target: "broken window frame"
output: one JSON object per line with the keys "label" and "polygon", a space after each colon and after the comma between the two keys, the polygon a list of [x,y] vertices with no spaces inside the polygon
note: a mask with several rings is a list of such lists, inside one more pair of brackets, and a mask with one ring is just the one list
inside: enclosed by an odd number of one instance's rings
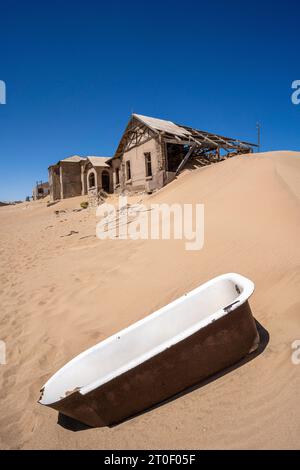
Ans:
{"label": "broken window frame", "polygon": [[116,168],[115,171],[115,183],[117,187],[120,183],[120,172],[119,168]]}
{"label": "broken window frame", "polygon": [[[95,188],[96,184],[96,180],[94,171],[93,171],[89,174],[88,179],[88,185],[89,189]],[[91,179],[93,182],[93,184],[91,184]]]}
{"label": "broken window frame", "polygon": [[145,160],[145,164],[146,178],[151,178],[153,176],[152,167],[152,161],[151,152],[145,152],[144,154]]}
{"label": "broken window frame", "polygon": [[127,160],[126,163],[126,181],[130,181],[131,179],[131,164],[130,160]]}

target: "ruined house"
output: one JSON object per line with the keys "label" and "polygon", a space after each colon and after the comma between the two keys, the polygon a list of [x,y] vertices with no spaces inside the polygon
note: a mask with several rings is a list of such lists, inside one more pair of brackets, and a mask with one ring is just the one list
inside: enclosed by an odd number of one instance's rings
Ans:
{"label": "ruined house", "polygon": [[145,190],[149,192],[159,189],[172,180],[181,171],[188,161],[200,161],[204,164],[218,161],[223,158],[240,154],[251,153],[256,145],[246,142],[195,129],[187,126],[175,124],[174,122],[133,114],[118,145],[115,155],[109,162],[113,170],[113,191],[134,190]]}
{"label": "ruined house", "polygon": [[233,138],[226,137],[156,118],[133,114],[121,138],[113,158],[95,156],[83,157],[76,155],[64,159],[49,167],[50,199],[57,200],[82,195],[86,195],[97,200],[102,192],[142,191],[151,192],[162,187],[174,179],[187,164],[194,166],[210,164],[235,155],[251,153],[257,145]]}
{"label": "ruined house", "polygon": [[84,157],[75,155],[66,158],[49,167],[50,199],[53,201],[81,195],[93,195],[95,198],[101,189],[108,193],[113,191],[112,169],[107,163],[110,159],[107,157],[96,157],[98,156]]}
{"label": "ruined house", "polygon": [[36,184],[32,191],[32,199],[35,200],[41,199],[47,196],[50,192],[49,183],[40,181],[41,182],[36,182]]}
{"label": "ruined house", "polygon": [[50,195],[50,199],[54,201],[55,200],[81,195],[82,193],[82,188],[81,165],[82,157],[76,155],[66,158],[57,162],[56,164],[49,167],[49,175]]}

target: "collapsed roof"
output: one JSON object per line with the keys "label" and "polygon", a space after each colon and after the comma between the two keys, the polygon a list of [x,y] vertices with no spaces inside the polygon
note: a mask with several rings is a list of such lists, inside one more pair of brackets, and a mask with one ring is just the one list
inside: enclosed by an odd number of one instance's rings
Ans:
{"label": "collapsed roof", "polygon": [[188,126],[177,124],[173,122],[137,114],[133,114],[122,137],[115,154],[113,158],[119,158],[124,153],[141,144],[146,142],[154,137],[158,137],[162,138],[164,142],[172,144],[186,145],[190,147],[190,153],[201,155],[211,151],[223,149],[228,153],[232,152],[239,153],[247,153],[252,152],[257,145],[252,143],[233,138],[221,136],[217,134],[199,130]]}

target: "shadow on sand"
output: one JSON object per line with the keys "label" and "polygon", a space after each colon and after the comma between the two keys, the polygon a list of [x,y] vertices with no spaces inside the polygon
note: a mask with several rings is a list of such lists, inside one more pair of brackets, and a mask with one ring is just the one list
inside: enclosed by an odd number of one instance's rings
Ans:
{"label": "shadow on sand", "polygon": [[[183,396],[201,388],[237,369],[247,363],[253,360],[258,356],[263,353],[269,342],[269,333],[259,322],[255,320],[260,339],[259,345],[256,351],[250,354],[232,366],[225,369],[218,373],[211,376],[207,379],[182,391],[175,395],[147,409],[124,420],[117,424],[108,426],[112,428],[117,426],[136,417],[144,414],[148,412],[175,400]],[[57,423],[65,429],[75,432],[90,429],[92,428],[74,419],[59,413]]]}

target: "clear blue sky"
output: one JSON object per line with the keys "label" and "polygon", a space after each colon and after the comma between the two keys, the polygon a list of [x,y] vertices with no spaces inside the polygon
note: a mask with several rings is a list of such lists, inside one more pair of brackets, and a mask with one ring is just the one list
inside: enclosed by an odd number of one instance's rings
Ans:
{"label": "clear blue sky", "polygon": [[7,87],[7,105],[0,105],[0,200],[18,199],[30,194],[35,180],[46,179],[48,165],[72,154],[89,155],[113,155],[122,132],[132,112],[164,118],[203,129],[256,142],[255,121],[261,121],[263,128],[263,150],[282,149],[300,150],[300,107],[291,104],[291,82],[300,78],[300,48],[299,1],[196,1],[192,0],[114,1],[6,1],[0,0],[0,80],[5,80]]}

